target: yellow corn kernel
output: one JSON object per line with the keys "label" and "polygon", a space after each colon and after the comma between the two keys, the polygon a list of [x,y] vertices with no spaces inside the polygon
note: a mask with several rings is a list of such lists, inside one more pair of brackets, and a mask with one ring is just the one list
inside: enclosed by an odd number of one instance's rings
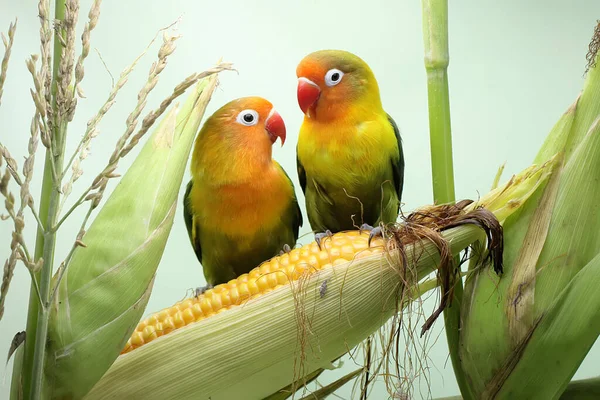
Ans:
{"label": "yellow corn kernel", "polygon": [[184,321],[184,325],[186,325],[190,323],[195,321],[195,318],[192,307],[190,307],[183,310],[182,311],[182,316]]}
{"label": "yellow corn kernel", "polygon": [[178,328],[184,326],[185,326],[185,321],[182,316],[182,314],[183,313],[179,312],[174,315],[173,316],[173,321],[177,329]]}
{"label": "yellow corn kernel", "polygon": [[167,334],[176,329],[176,327],[172,317],[167,318],[162,324],[162,334]]}
{"label": "yellow corn kernel", "polygon": [[288,283],[289,280],[287,274],[284,272],[286,271],[278,271],[273,274],[277,276],[276,277],[278,284],[284,285],[284,284]]}
{"label": "yellow corn kernel", "polygon": [[318,260],[321,264],[329,262],[330,258],[331,258],[328,252],[326,251],[318,251],[320,252],[316,254],[317,261]]}
{"label": "yellow corn kernel", "polygon": [[[251,270],[248,274],[250,280],[257,279],[261,274],[260,269],[258,268],[254,268],[256,269]],[[281,260],[280,261],[281,263]]]}
{"label": "yellow corn kernel", "polygon": [[201,309],[204,314],[208,314],[208,313],[212,312],[212,304],[210,300],[207,296],[201,296],[201,298],[199,302],[200,304]]}
{"label": "yellow corn kernel", "polygon": [[340,247],[335,247],[328,249],[328,255],[329,259],[333,261],[333,259],[334,259],[341,256],[341,251]]}
{"label": "yellow corn kernel", "polygon": [[257,284],[261,293],[269,289],[270,287],[269,278],[268,280],[268,275],[261,275],[256,281]]}
{"label": "yellow corn kernel", "polygon": [[325,263],[327,264],[322,265],[322,269],[332,268],[330,267],[334,266],[330,263]]}
{"label": "yellow corn kernel", "polygon": [[251,295],[256,295],[260,293],[260,289],[257,283],[256,278],[255,278],[248,282],[248,288]]}
{"label": "yellow corn kernel", "polygon": [[349,261],[343,258],[337,258],[339,259],[335,259],[333,263],[334,266],[346,263],[347,262]]}
{"label": "yellow corn kernel", "polygon": [[158,318],[161,322],[170,316],[168,310],[162,310],[160,313],[159,311]]}
{"label": "yellow corn kernel", "polygon": [[270,273],[271,271],[271,263],[269,262],[265,262],[258,268],[261,274],[262,275],[266,275]]}
{"label": "yellow corn kernel", "polygon": [[268,286],[272,288],[278,285],[279,284],[276,273],[272,272],[267,275],[268,281]]}
{"label": "yellow corn kernel", "polygon": [[213,295],[215,296],[211,296],[210,301],[211,299],[211,306],[214,311],[217,311],[223,307],[223,304],[221,300],[221,297],[217,295]]}
{"label": "yellow corn kernel", "polygon": [[314,268],[318,269],[320,264],[316,256],[312,254],[309,254],[307,258],[306,256],[306,267],[309,268]]}
{"label": "yellow corn kernel", "polygon": [[321,269],[331,268],[355,260],[384,252],[384,243],[381,238],[373,239],[370,246],[368,246],[368,232],[348,231],[324,238],[321,242],[321,248],[314,242],[266,261],[250,272],[228,282],[217,286],[194,298],[183,300],[170,307],[148,317],[139,323],[122,352],[126,353],[182,327],[205,319],[284,286],[305,276]]}
{"label": "yellow corn kernel", "polygon": [[204,315],[202,314],[206,314],[203,311],[200,303],[195,303],[192,307],[192,311],[194,318],[194,320],[198,319]]}
{"label": "yellow corn kernel", "polygon": [[131,338],[128,343],[130,346],[134,346],[136,347],[141,346],[144,342],[144,340],[143,333],[139,331],[135,331],[131,337]]}
{"label": "yellow corn kernel", "polygon": [[301,248],[300,248],[296,250],[298,251],[290,252],[289,255],[289,259],[290,263],[298,263],[296,262],[300,261],[300,254]]}
{"label": "yellow corn kernel", "polygon": [[232,286],[229,290],[229,292],[231,304],[239,304],[239,297],[240,299],[238,288],[234,286]]}
{"label": "yellow corn kernel", "polygon": [[243,282],[239,284],[237,288],[239,296],[239,299],[242,300],[249,298],[251,294],[250,291],[247,281],[243,281]]}

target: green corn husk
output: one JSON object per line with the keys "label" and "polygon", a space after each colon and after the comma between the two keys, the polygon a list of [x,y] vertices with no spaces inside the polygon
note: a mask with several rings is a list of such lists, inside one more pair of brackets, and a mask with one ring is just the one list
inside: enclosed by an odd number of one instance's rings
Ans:
{"label": "green corn husk", "polygon": [[[397,309],[395,293],[398,289],[401,277],[385,256],[375,255],[319,271],[302,282],[300,289],[293,285],[286,285],[247,303],[177,330],[118,358],[114,364],[87,396],[86,400],[109,399],[204,399],[219,400],[264,398],[295,381],[321,368],[331,368],[331,361],[336,359],[361,342],[390,318]],[[422,248],[424,252],[412,266],[422,274],[432,271],[439,260],[439,254],[432,242],[428,241],[417,246],[407,246],[406,251],[408,261]],[[482,236],[483,232],[474,226],[464,226],[450,231],[444,236],[451,241],[453,255]],[[319,289],[323,281],[327,281],[327,296],[320,298]],[[307,321],[298,320],[303,309],[311,318]],[[391,253],[389,259],[397,259],[397,255]],[[302,373],[298,374],[301,365]]]}
{"label": "green corn husk", "polygon": [[93,222],[83,239],[87,247],[77,249],[59,287],[59,291],[52,308],[49,331],[49,341],[46,370],[49,395],[53,398],[82,398],[114,362],[144,312],[152,287],[156,270],[160,260],[174,219],[178,196],[188,156],[207,104],[216,85],[216,73],[200,82],[179,111],[177,105],[164,117]]}
{"label": "green corn husk", "polygon": [[[531,196],[520,210],[507,219],[505,226],[504,276],[500,279],[480,271],[474,271],[474,276],[468,280],[461,312],[460,353],[466,375],[476,399],[552,399],[560,396],[600,333],[599,316],[600,298],[593,293],[600,281],[598,258],[600,251],[600,133],[600,68],[590,68],[582,94],[555,125],[536,157],[536,162],[541,162],[558,153],[559,163],[548,183]],[[470,269],[478,267],[478,260],[472,260]]]}
{"label": "green corn husk", "polygon": [[[404,304],[398,304],[397,294],[404,279],[396,268],[398,257],[395,249],[389,253],[371,256],[320,270],[292,284],[287,284],[238,306],[178,329],[119,357],[88,395],[85,400],[138,398],[149,399],[253,399],[271,396],[302,377],[310,377],[314,371],[331,368],[331,362],[344,354],[382,326]],[[547,162],[542,165],[527,169],[501,188],[483,197],[480,203],[493,205],[506,217],[518,210],[528,197],[547,182],[555,162]],[[440,254],[430,239],[424,239],[405,248],[409,269],[424,277],[437,267]],[[469,244],[482,238],[483,231],[472,225],[464,225],[442,233],[450,245],[452,254],[457,254]],[[408,292],[414,295],[421,289],[436,287],[428,281]],[[321,284],[327,281],[327,296],[320,296]],[[504,206],[510,202],[515,203],[509,212]]]}

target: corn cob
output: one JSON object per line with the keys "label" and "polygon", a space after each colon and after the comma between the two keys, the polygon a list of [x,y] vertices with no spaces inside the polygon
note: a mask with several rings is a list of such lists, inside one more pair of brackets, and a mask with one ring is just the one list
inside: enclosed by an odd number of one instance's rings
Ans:
{"label": "corn cob", "polygon": [[[431,231],[438,231],[449,246],[448,260],[470,244],[485,237],[472,214],[469,218],[476,224],[444,230],[445,225],[458,221],[447,218],[448,207],[417,209],[416,214],[425,217],[423,229],[411,225],[412,218],[386,233],[395,238],[384,245],[382,240],[375,240],[368,247],[368,235],[357,232],[340,233],[322,241],[323,252],[313,243],[268,261],[234,282],[241,284],[254,281],[260,292],[254,294],[249,287],[246,297],[256,299],[245,303],[237,286],[237,300],[243,307],[232,306],[230,293],[226,302],[221,301],[221,308],[227,307],[231,310],[213,318],[204,318],[199,324],[188,322],[186,327],[174,330],[163,338],[119,357],[85,399],[90,400],[133,398],[161,399],[168,398],[186,399],[209,398],[214,400],[238,398],[266,398],[301,377],[305,377],[318,370],[331,367],[331,360],[337,359],[378,329],[404,305],[404,300],[417,294],[425,285],[415,290],[409,288],[441,265],[440,249],[431,239]],[[500,210],[504,219],[519,210],[524,201],[546,182],[555,164],[548,162],[515,176],[500,189],[467,206],[457,216],[462,220],[483,205],[494,213]],[[190,300],[192,306],[215,291]],[[402,245],[402,251],[394,251],[394,242]],[[427,217],[438,214],[439,218],[429,221]],[[262,293],[270,289],[272,293],[256,298]],[[509,200],[514,207],[503,207]],[[277,281],[280,275],[288,280]],[[446,221],[439,227],[440,218]],[[220,286],[231,289],[228,283]]]}
{"label": "corn cob", "polygon": [[368,232],[348,231],[338,233],[322,241],[320,246],[315,242],[296,248],[285,254],[270,259],[248,273],[242,275],[224,284],[220,284],[198,296],[181,301],[148,317],[139,323],[122,352],[127,353],[170,332],[242,304],[246,302],[317,271],[358,259],[383,252],[383,240],[374,238],[369,248],[368,240],[369,236]]}

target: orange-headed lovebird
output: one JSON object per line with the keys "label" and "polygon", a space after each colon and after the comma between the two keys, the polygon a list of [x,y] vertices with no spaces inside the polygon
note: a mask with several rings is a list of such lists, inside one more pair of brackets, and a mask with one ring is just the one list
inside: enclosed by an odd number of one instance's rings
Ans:
{"label": "orange-headed lovebird", "polygon": [[399,130],[394,121],[383,109],[378,84],[372,71],[364,61],[355,55],[345,51],[333,50],[325,50],[312,53],[305,57],[297,67],[298,86],[297,91],[298,103],[305,116],[300,129],[297,147],[297,163],[299,179],[305,195],[308,218],[318,242],[326,235],[339,231],[359,228],[371,230],[371,236],[382,233],[379,227],[373,229],[371,225],[395,222],[398,216],[404,177],[404,158]]}
{"label": "orange-headed lovebird", "polygon": [[302,217],[292,182],[279,164],[272,159],[272,146],[279,137],[284,144],[286,136],[284,121],[269,101],[258,97],[248,97],[232,101],[219,109],[205,122],[196,139],[191,162],[191,178],[184,197],[184,216],[191,243],[200,262],[208,285],[204,289],[230,280],[249,271],[264,261],[295,244],[302,221]]}

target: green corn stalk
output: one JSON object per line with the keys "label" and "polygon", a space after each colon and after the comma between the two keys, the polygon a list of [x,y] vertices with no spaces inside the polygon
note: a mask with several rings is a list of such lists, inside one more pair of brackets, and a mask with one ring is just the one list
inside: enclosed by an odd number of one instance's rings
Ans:
{"label": "green corn stalk", "polygon": [[[45,363],[45,346],[47,338],[49,313],[45,306],[40,306],[40,300],[45,305],[49,301],[54,258],[54,249],[56,237],[56,233],[47,234],[38,229],[36,240],[34,259],[43,258],[43,264],[40,270],[35,274],[35,278],[39,283],[40,299],[37,296],[35,285],[32,282],[29,298],[29,307],[27,319],[27,345],[23,360],[23,375],[19,369],[13,373],[20,374],[18,378],[22,383],[23,395],[34,399],[38,399],[42,390],[43,383],[43,370]],[[52,167],[53,162],[57,171],[63,169],[67,127],[65,122],[55,118],[53,132],[55,147],[54,151],[46,151],[42,189],[40,197],[39,216],[46,226],[54,226],[57,220],[60,197],[58,185],[53,176]],[[51,88],[52,94],[52,107],[56,115],[57,108],[56,103],[57,79],[60,64],[61,54],[64,49],[58,37],[64,35],[64,30],[58,30],[54,32],[52,78]],[[66,7],[65,0],[55,0],[55,20],[61,22],[65,19]],[[49,8],[50,0],[45,4]]]}
{"label": "green corn stalk", "polygon": [[176,106],[164,117],[93,222],[83,239],[86,246],[77,248],[69,266],[59,282],[62,271],[58,271],[53,280],[60,287],[51,308],[45,375],[47,383],[45,392],[48,397],[77,399],[85,395],[116,359],[143,313],[151,291],[156,270],[160,260],[174,219],[178,196],[188,156],[207,104],[216,85],[216,75],[212,75],[199,83],[180,110]]}
{"label": "green corn stalk", "polygon": [[467,284],[462,306],[462,328],[460,332],[460,355],[470,387],[476,397],[482,399],[559,398],[600,333],[600,299],[597,288],[600,277],[600,120],[600,67],[590,68],[582,94],[555,125],[536,157],[535,162],[542,162],[556,153],[559,160],[556,170],[544,188],[531,196],[519,211],[508,218],[504,226],[505,240],[504,266],[506,272],[500,280],[478,268],[478,261],[473,259],[470,268],[474,274]]}
{"label": "green corn stalk", "polygon": [[[422,18],[425,59],[425,64],[427,75],[432,176],[433,191],[434,201],[438,204],[451,203],[455,201],[450,106],[448,78],[449,55],[448,32],[448,0],[422,0]],[[445,331],[454,374],[461,392],[470,399],[469,390],[458,354],[459,350],[460,312],[463,294],[463,284],[462,279],[457,279],[454,285],[452,305],[444,310]]]}

